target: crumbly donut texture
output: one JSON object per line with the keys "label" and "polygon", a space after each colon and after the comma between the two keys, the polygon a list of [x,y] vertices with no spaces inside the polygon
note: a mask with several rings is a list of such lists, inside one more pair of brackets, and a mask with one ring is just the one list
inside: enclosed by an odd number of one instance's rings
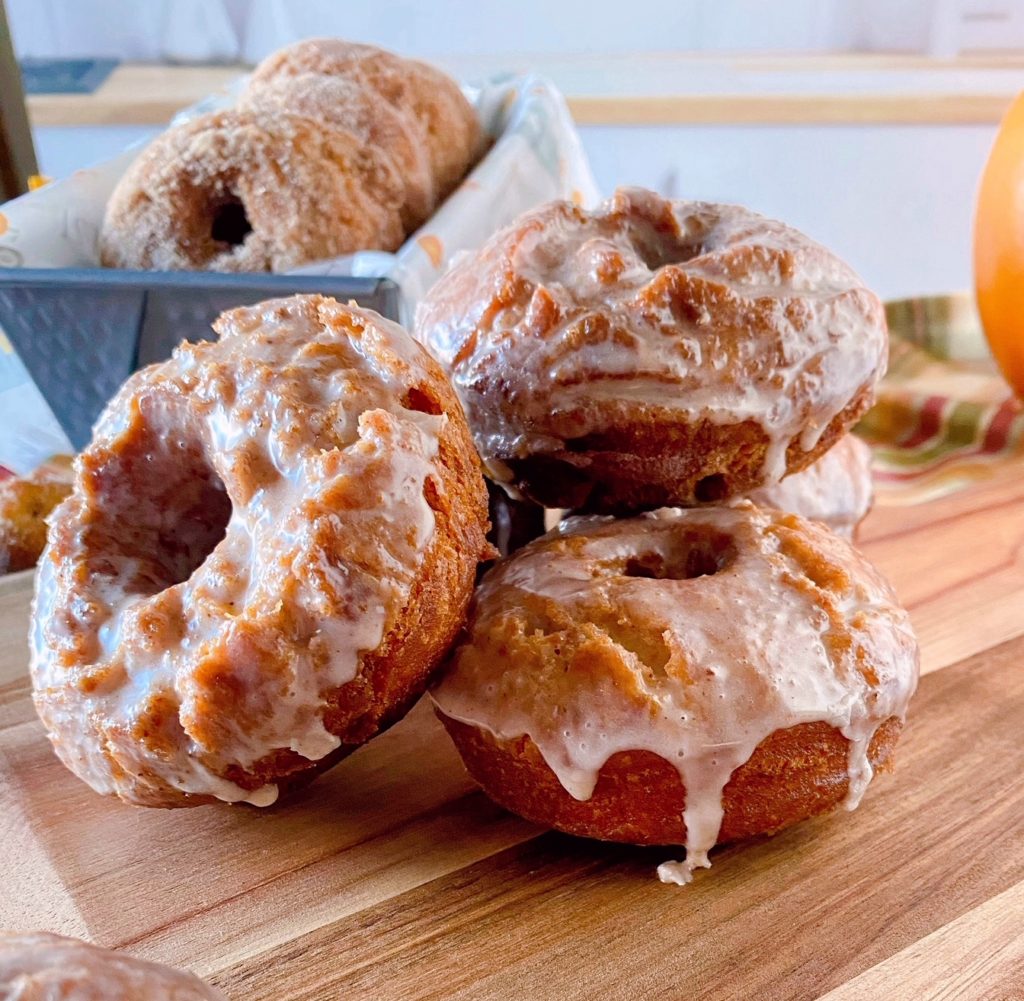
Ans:
{"label": "crumbly donut texture", "polygon": [[4,574],[29,569],[35,566],[46,543],[47,533],[46,519],[54,508],[71,492],[70,466],[57,465],[52,462],[26,477],[15,477],[0,481],[0,574]]}
{"label": "crumbly donut texture", "polygon": [[434,183],[419,124],[411,113],[388,103],[376,92],[346,79],[315,74],[304,74],[296,76],[280,76],[245,90],[237,106],[243,110],[293,114],[354,136],[360,143],[375,147],[392,162],[405,187],[402,221],[407,231],[415,229],[432,213],[435,204]]}
{"label": "crumbly donut texture", "polygon": [[18,934],[0,931],[0,998],[16,1001],[167,1001],[226,1001],[222,994],[193,975],[159,964],[143,961],[73,939],[46,933]]}
{"label": "crumbly donut texture", "polygon": [[683,842],[687,862],[666,864],[659,873],[667,881],[686,882],[719,840],[768,833],[839,805],[855,808],[873,775],[873,763],[886,766],[918,677],[918,649],[906,612],[897,605],[890,587],[862,557],[822,526],[743,502],[735,506],[668,511],[632,519],[575,518],[497,565],[485,576],[473,601],[466,636],[432,690],[434,702],[476,780],[499,802],[529,818],[575,834],[643,843]]}
{"label": "crumbly donut texture", "polygon": [[40,563],[31,637],[36,709],[62,761],[93,788],[144,805],[175,806],[220,800],[270,804],[282,785],[310,777],[398,718],[417,697],[463,621],[479,558],[486,556],[486,491],[459,403],[436,363],[398,326],[371,312],[318,296],[299,296],[227,312],[215,323],[219,342],[180,345],[171,360],[135,373],[101,415],[90,445],[77,460],[74,493],[54,514],[49,545]]}
{"label": "crumbly donut texture", "polygon": [[641,189],[623,189],[592,213],[562,201],[532,210],[461,261],[436,284],[418,309],[416,334],[452,375],[489,473],[543,505],[610,513],[723,499],[776,483],[788,472],[801,470],[834,444],[869,405],[887,357],[887,335],[881,303],[838,258],[797,231],[740,207],[668,200]]}
{"label": "crumbly donut texture", "polygon": [[255,70],[249,86],[254,90],[282,77],[313,73],[344,78],[374,91],[394,107],[411,113],[420,126],[422,139],[429,159],[439,200],[447,196],[465,174],[479,152],[481,133],[478,117],[456,82],[435,67],[375,47],[334,38],[316,38],[301,41],[285,47],[267,57]]}
{"label": "crumbly donut texture", "polygon": [[128,168],[108,202],[100,239],[100,259],[106,267],[166,270],[285,271],[310,262],[370,248],[393,251],[403,240],[402,214],[407,189],[394,162],[377,148],[351,134],[298,115],[268,110],[229,110],[200,116],[158,136]]}

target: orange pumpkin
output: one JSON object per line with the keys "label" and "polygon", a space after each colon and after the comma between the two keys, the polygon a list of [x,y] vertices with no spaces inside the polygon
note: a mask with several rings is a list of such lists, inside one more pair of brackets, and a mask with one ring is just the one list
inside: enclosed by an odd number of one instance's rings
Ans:
{"label": "orange pumpkin", "polygon": [[1024,91],[1013,103],[1002,124],[983,174],[977,204],[974,237],[974,267],[977,301],[986,337],[1002,372],[1018,396],[1024,397]]}

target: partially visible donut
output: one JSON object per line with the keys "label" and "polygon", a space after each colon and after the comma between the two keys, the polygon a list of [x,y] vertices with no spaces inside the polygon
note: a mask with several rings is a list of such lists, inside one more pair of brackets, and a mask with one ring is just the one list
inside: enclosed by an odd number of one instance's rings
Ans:
{"label": "partially visible donut", "polygon": [[873,487],[871,469],[871,448],[853,433],[845,436],[811,465],[776,484],[753,492],[747,496],[759,507],[774,508],[825,523],[831,530],[848,539],[853,539],[858,525],[870,511],[873,500]]}
{"label": "partially visible donut", "polygon": [[53,515],[49,544],[39,564],[31,639],[35,707],[62,762],[97,791],[148,806],[189,806],[217,800],[270,804],[283,786],[308,779],[395,721],[412,705],[463,622],[479,559],[488,557],[486,489],[460,406],[440,368],[401,328],[374,313],[318,296],[299,296],[231,311],[216,321],[219,342],[181,345],[170,360],[134,374],[100,416],[92,441],[77,459],[74,492]]}
{"label": "partially visible donut", "polygon": [[26,477],[13,477],[0,482],[0,574],[29,569],[35,565],[46,543],[47,533],[46,519],[54,508],[71,492],[70,459],[62,459],[57,462],[51,461]]}
{"label": "partially visible donut", "polygon": [[622,189],[592,213],[567,202],[553,202],[527,213],[460,262],[432,288],[418,310],[416,335],[448,369],[463,402],[479,449],[492,476],[545,506],[611,513],[724,499],[775,483],[823,455],[869,406],[887,359],[887,335],[882,304],[838,258],[802,234],[740,207],[668,200],[641,189]]}
{"label": "partially visible donut", "polygon": [[191,974],[162,965],[133,958],[74,939],[46,933],[20,934],[0,931],[0,997],[9,1001],[226,1001],[222,994]]}
{"label": "partially visible donut", "polygon": [[255,70],[249,86],[254,90],[279,77],[313,73],[343,77],[375,91],[394,107],[412,113],[421,125],[439,199],[446,197],[464,175],[477,154],[481,139],[479,119],[456,82],[435,67],[375,47],[334,38],[306,39],[285,47],[268,56]]}
{"label": "partially visible donut", "polygon": [[472,775],[495,801],[532,821],[578,835],[641,844],[686,844],[687,864],[662,869],[666,881],[686,881],[715,843],[774,832],[842,804],[855,807],[875,771],[887,768],[918,677],[918,648],[906,613],[896,602],[890,587],[854,549],[818,524],[742,502],[732,506],[671,511],[630,519],[575,518],[496,565],[485,576],[473,600],[466,634],[431,693],[437,709]]}
{"label": "partially visible donut", "polygon": [[345,79],[314,74],[296,76],[279,76],[245,91],[239,101],[239,109],[299,115],[326,127],[348,133],[364,144],[374,146],[393,161],[406,190],[402,213],[403,225],[408,232],[416,228],[431,214],[435,203],[433,178],[422,140],[420,126],[410,113],[386,102],[378,93]]}
{"label": "partially visible donut", "polygon": [[309,118],[283,113],[230,110],[201,116],[162,134],[137,157],[120,180],[107,206],[100,241],[101,262],[108,267],[168,270],[285,271],[306,263],[366,249],[395,250],[403,240],[402,214],[407,189],[392,160],[350,134],[326,128]]}

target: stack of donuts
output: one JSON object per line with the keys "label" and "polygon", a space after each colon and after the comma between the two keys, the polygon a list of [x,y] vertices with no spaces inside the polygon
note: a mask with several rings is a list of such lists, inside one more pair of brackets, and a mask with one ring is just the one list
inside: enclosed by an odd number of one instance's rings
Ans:
{"label": "stack of donuts", "polygon": [[110,268],[282,272],[312,261],[368,249],[395,250],[457,185],[480,151],[480,129],[476,113],[454,81],[434,67],[370,46],[334,39],[309,39],[272,54],[257,67],[235,109],[201,115],[162,134],[128,167],[108,203],[100,240],[101,262]]}
{"label": "stack of donuts", "polygon": [[[889,768],[918,674],[917,641],[889,585],[837,531],[849,533],[870,502],[865,450],[846,434],[869,405],[887,359],[887,336],[881,305],[844,263],[800,233],[738,207],[667,201],[645,190],[623,190],[592,212],[561,201],[535,209],[459,262],[421,303],[415,337],[372,312],[310,295],[227,312],[214,343],[182,344],[169,361],[135,373],[109,405],[75,468],[74,490],[55,512],[38,575],[31,641],[36,707],[63,762],[96,790],[145,806],[191,806],[217,800],[267,806],[400,719],[426,687],[471,773],[495,800],[529,819],[576,834],[642,844],[686,845],[686,861],[662,866],[663,879],[685,883],[716,843],[771,832],[844,804],[855,807],[875,772]],[[478,565],[498,555],[487,539],[487,489],[481,467],[512,500],[574,513],[531,542],[505,524],[506,555],[477,580]],[[256,86],[286,93],[290,75],[311,67],[285,52],[256,73]]]}
{"label": "stack of donuts", "polygon": [[510,497],[493,505],[507,551],[541,523],[537,506],[581,512],[507,557],[485,575],[473,601],[466,631],[431,693],[438,712],[474,777],[495,800],[527,818],[578,835],[645,844],[686,844],[686,861],[660,867],[663,880],[687,883],[714,844],[774,831],[837,806],[855,807],[874,772],[888,767],[917,680],[919,651],[907,617],[886,581],[846,542],[871,503],[869,451],[847,432],[869,405],[888,358],[883,306],[844,263],[801,233],[739,207],[666,200],[648,191],[625,188],[593,212],[559,201],[531,211],[456,266],[428,294],[417,315],[417,336],[442,363],[458,391],[488,474]]}

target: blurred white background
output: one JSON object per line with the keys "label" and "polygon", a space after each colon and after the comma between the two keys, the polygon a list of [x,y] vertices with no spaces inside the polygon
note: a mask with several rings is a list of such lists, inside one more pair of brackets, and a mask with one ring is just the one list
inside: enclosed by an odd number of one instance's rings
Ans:
{"label": "blurred white background", "polygon": [[[279,46],[305,36],[334,34],[434,60],[467,81],[509,70],[539,69],[570,94],[615,96],[823,94],[850,100],[916,94],[946,96],[1012,92],[1024,86],[1024,0],[636,0],[528,0],[331,2],[320,0],[6,0],[16,47],[22,56],[103,56],[139,61],[252,63]],[[864,124],[791,124],[781,120],[652,125],[597,123],[580,128],[598,183],[605,193],[620,184],[642,184],[674,196],[741,202],[800,227],[845,256],[884,297],[965,289],[971,284],[970,241],[975,186],[997,126],[994,121],[963,120],[884,124],[865,116]],[[59,177],[157,133],[156,126],[111,125],[102,127],[47,126],[34,130],[43,172]],[[760,52],[754,69],[722,53]],[[1022,57],[993,64],[985,65],[986,56],[1016,51]],[[831,55],[861,52],[873,56],[832,59]]]}
{"label": "blurred white background", "polygon": [[318,34],[336,34],[427,57],[516,53],[598,53],[676,50],[783,51],[905,51],[947,56],[963,51],[1024,48],[1024,4],[1019,0],[634,0],[518,0],[511,2],[450,0],[379,2],[346,0],[130,0],[6,0],[13,33],[23,56],[108,56],[133,60],[178,59],[255,61],[287,41]]}

